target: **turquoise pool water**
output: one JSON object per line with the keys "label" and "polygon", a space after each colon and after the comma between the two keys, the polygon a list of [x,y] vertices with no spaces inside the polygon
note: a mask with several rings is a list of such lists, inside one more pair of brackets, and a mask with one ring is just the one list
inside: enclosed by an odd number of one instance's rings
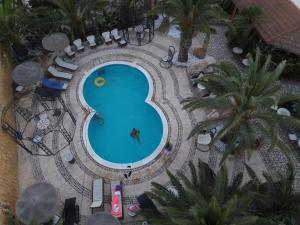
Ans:
{"label": "turquoise pool water", "polygon": [[[156,150],[162,140],[163,132],[163,125],[162,120],[159,114],[152,106],[145,102],[149,91],[149,84],[146,76],[138,69],[128,65],[118,64],[113,64],[102,67],[89,75],[83,85],[83,96],[88,105],[101,115],[104,123],[94,115],[88,126],[88,135],[89,142],[94,152],[103,159],[113,163],[128,164],[136,162],[144,159]],[[97,87],[94,83],[95,79],[100,76],[107,82],[101,87]],[[140,130],[139,140],[133,138],[129,135],[133,128]]]}

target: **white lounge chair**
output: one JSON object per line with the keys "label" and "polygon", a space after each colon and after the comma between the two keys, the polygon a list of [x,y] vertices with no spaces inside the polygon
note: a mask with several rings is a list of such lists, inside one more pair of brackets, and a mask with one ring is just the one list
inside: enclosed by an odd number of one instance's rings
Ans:
{"label": "white lounge chair", "polygon": [[48,72],[52,75],[57,78],[61,78],[71,80],[73,75],[72,74],[60,71],[59,71],[55,68],[51,66],[49,67],[48,68]]}
{"label": "white lounge chair", "polygon": [[75,48],[79,51],[84,50],[84,45],[83,47],[81,39],[77,39],[73,41],[73,44],[77,47]]}
{"label": "white lounge chair", "polygon": [[74,50],[73,52],[70,45],[68,45],[64,50],[66,54],[70,57],[74,56],[75,54]]}
{"label": "white lounge chair", "polygon": [[91,48],[96,46],[95,37],[94,35],[90,35],[86,37],[86,38],[89,43],[89,45]]}
{"label": "white lounge chair", "polygon": [[122,38],[118,33],[118,29],[114,29],[111,31],[111,35],[112,35],[114,40],[118,41],[119,40]]}
{"label": "white lounge chair", "polygon": [[112,40],[110,36],[110,32],[108,31],[106,32],[104,32],[103,31],[102,36],[104,39],[106,44],[112,43]]}
{"label": "white lounge chair", "polygon": [[59,66],[63,68],[68,69],[73,71],[77,70],[79,66],[71,63],[66,62],[59,57],[57,56],[54,60],[55,63]]}
{"label": "white lounge chair", "polygon": [[93,214],[93,209],[102,207],[103,201],[103,179],[101,178],[99,179],[93,180],[92,193],[93,193],[92,195],[93,197],[91,206],[92,212]]}

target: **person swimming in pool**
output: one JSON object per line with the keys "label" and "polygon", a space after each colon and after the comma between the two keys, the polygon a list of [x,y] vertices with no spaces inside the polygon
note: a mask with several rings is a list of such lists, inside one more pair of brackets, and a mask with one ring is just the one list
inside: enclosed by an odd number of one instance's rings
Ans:
{"label": "person swimming in pool", "polygon": [[137,129],[135,128],[134,127],[130,133],[130,136],[138,141],[140,141],[139,137],[140,133],[141,132]]}

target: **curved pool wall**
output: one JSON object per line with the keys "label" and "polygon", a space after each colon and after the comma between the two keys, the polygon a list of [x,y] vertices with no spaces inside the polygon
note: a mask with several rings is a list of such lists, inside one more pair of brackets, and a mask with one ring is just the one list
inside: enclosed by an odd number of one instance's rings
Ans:
{"label": "curved pool wall", "polygon": [[[149,73],[145,69],[138,65],[132,63],[121,61],[111,61],[97,66],[85,73],[79,85],[78,91],[78,95],[82,105],[86,108],[89,113],[84,123],[83,128],[83,140],[86,147],[89,153],[95,161],[107,167],[115,169],[123,169],[134,168],[140,167],[150,162],[156,158],[162,150],[165,145],[167,141],[168,133],[168,126],[166,118],[163,112],[153,100],[152,102],[153,92],[154,90],[153,85],[153,81]],[[110,65],[126,65],[134,68],[140,71],[147,79],[149,88],[147,97],[144,101],[154,108],[159,115],[162,123],[162,137],[159,144],[155,150],[149,155],[141,160],[131,163],[115,163],[104,159],[97,154],[94,150],[90,142],[88,134],[89,125],[92,119],[96,112],[86,101],[83,94],[84,85],[87,78],[94,72],[100,69]]]}

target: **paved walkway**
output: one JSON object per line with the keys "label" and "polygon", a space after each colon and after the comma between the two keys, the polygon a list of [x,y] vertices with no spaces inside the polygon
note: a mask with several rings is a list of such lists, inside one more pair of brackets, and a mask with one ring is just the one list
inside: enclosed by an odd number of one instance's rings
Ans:
{"label": "paved walkway", "polygon": [[[125,215],[124,224],[139,224],[140,217],[130,218],[126,213],[128,205],[136,202],[135,197],[150,189],[152,181],[168,186],[170,181],[166,175],[166,168],[175,174],[178,170],[187,174],[188,170],[187,164],[191,160],[195,162],[199,159],[209,164],[211,168],[217,170],[222,155],[214,149],[208,152],[201,152],[195,149],[195,138],[186,139],[196,121],[205,120],[205,112],[201,110],[193,113],[183,110],[180,103],[184,98],[192,96],[196,91],[192,89],[185,73],[185,69],[173,67],[169,69],[162,69],[159,65],[160,58],[166,54],[169,45],[178,46],[178,40],[157,34],[152,43],[141,47],[129,45],[120,49],[116,44],[110,45],[103,45],[91,50],[87,46],[85,51],[77,54],[73,61],[80,66],[63,97],[64,101],[75,116],[76,124],[73,141],[68,147],[61,149],[64,141],[59,135],[55,133],[47,138],[49,144],[57,154],[53,157],[30,156],[23,151],[19,151],[19,176],[21,191],[28,186],[39,181],[46,181],[52,183],[59,191],[62,205],[65,198],[76,197],[80,207],[81,225],[91,213],[90,207],[92,192],[92,180],[104,176],[105,210],[110,210],[110,180],[120,179],[124,185],[124,202]],[[132,62],[146,69],[153,79],[155,90],[154,100],[166,115],[169,129],[169,139],[174,147],[172,153],[167,157],[161,154],[153,161],[141,167],[134,170],[130,179],[125,179],[123,175],[126,170],[117,170],[108,168],[99,164],[90,157],[83,142],[82,127],[87,114],[81,105],[77,93],[79,83],[84,74],[92,68],[105,62],[116,60]],[[285,158],[280,152],[276,151],[270,153],[263,150],[256,151],[248,163],[260,176],[263,170],[273,171],[284,164]],[[217,34],[212,36],[212,41],[208,52],[218,60],[235,61],[226,45],[223,28],[219,27]],[[230,158],[226,163],[228,170],[232,177],[239,173],[244,171],[245,156],[239,158]],[[54,105],[59,105],[59,102],[51,102],[42,105],[31,97],[25,101],[30,109],[36,114]],[[76,158],[75,164],[67,164],[63,158],[67,152],[71,152]],[[200,36],[195,39],[194,45],[199,45]],[[22,121],[18,120],[19,126],[22,126]],[[67,123],[63,125],[67,127],[71,124]]]}

